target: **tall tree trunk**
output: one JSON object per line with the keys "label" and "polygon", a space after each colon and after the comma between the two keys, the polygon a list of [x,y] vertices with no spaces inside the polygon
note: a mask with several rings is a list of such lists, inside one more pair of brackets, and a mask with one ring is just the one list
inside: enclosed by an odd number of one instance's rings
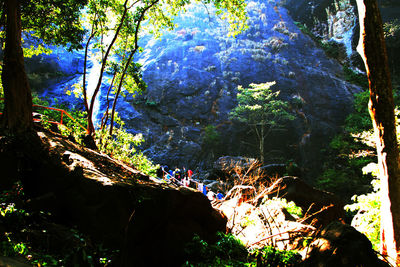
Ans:
{"label": "tall tree trunk", "polygon": [[128,70],[128,68],[131,62],[133,57],[135,54],[137,49],[135,48],[130,54],[125,65],[122,73],[120,79],[117,90],[114,100],[112,108],[110,123],[109,135],[111,136],[113,131],[114,120],[115,112],[117,101],[119,97],[122,87],[125,76]]}
{"label": "tall tree trunk", "polygon": [[360,28],[360,40],[357,49],[364,61],[366,68],[369,82],[370,94],[369,109],[374,128],[380,172],[381,186],[381,230],[382,254],[389,256],[393,265],[400,264],[400,261],[397,253],[400,249],[400,180],[399,153],[396,135],[393,94],[386,49],[380,12],[376,0],[357,0],[359,14]]}
{"label": "tall tree trunk", "polygon": [[127,7],[128,1],[129,0],[125,0],[124,4],[123,5],[124,10],[120,21],[113,38],[107,49],[105,54],[102,60],[102,63],[98,80],[98,82],[91,98],[90,105],[89,107],[87,117],[88,115],[88,135],[93,135],[95,131],[95,128],[93,122],[93,115],[95,100],[100,90],[107,61],[112,48],[115,42],[118,37],[123,25],[128,11],[131,7]]}
{"label": "tall tree trunk", "polygon": [[24,66],[24,61],[23,52],[21,44],[21,25],[20,0],[6,0],[4,4],[6,16],[6,41],[4,53],[4,59],[2,77],[2,82],[4,90],[5,102],[5,107],[2,119],[2,125],[12,133],[24,133],[33,129],[32,102],[31,92]]}
{"label": "tall tree trunk", "polygon": [[109,113],[110,99],[109,100],[110,93],[114,85],[114,81],[115,81],[117,75],[117,71],[115,71],[113,75],[113,77],[107,92],[106,99],[106,109],[104,114],[101,120],[101,130],[104,129],[108,121],[109,117]]}

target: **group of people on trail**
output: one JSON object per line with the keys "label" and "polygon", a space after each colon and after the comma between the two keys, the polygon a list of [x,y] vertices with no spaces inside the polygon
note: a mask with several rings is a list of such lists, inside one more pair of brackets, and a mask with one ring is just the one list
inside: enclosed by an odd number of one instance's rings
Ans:
{"label": "group of people on trail", "polygon": [[204,194],[210,201],[221,200],[225,197],[220,190],[216,194],[213,192],[205,185],[201,182],[199,182],[192,180],[193,171],[188,168],[187,172],[185,167],[182,168],[182,170],[177,167],[175,169],[171,169],[167,166],[163,166],[159,169],[162,171],[157,173],[158,177],[162,177],[165,181],[170,181],[180,186],[190,187],[196,189]]}
{"label": "group of people on trail", "polygon": [[162,175],[159,177],[163,177],[166,181],[171,180],[176,182],[180,185],[182,185],[188,187],[190,186],[190,182],[193,174],[193,171],[189,169],[188,168],[187,172],[184,166],[182,170],[177,167],[175,169],[171,169],[170,170],[168,166],[163,166],[161,167],[162,171]]}

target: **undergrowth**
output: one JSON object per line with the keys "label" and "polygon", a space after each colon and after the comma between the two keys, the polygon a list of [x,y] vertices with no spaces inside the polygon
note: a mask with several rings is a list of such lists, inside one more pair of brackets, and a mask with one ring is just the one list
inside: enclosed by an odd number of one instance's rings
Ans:
{"label": "undergrowth", "polygon": [[188,259],[183,266],[242,266],[263,267],[276,266],[296,266],[301,260],[301,255],[294,251],[279,250],[271,246],[267,246],[263,248],[252,251],[248,251],[241,241],[231,234],[217,233],[218,240],[214,244],[210,244],[203,240],[198,235],[194,236],[191,242],[186,245],[185,252],[186,256]]}
{"label": "undergrowth", "polygon": [[[0,238],[0,255],[6,257],[14,258],[21,262],[34,266],[86,266],[90,267],[99,266],[105,266],[111,263],[118,252],[109,250],[100,245],[93,245],[89,238],[75,229],[71,228],[60,227],[61,231],[59,232],[50,231],[49,227],[55,225],[52,214],[47,212],[39,211],[32,211],[25,209],[25,200],[23,188],[20,182],[14,185],[12,189],[0,193],[0,223],[1,227]],[[65,240],[60,239],[56,249],[54,241],[60,238],[59,234],[63,235]],[[65,245],[66,242],[74,245],[68,246]]]}
{"label": "undergrowth", "polygon": [[[148,175],[154,175],[158,166],[153,164],[138,148],[144,141],[142,134],[133,134],[128,132],[124,127],[125,124],[116,113],[115,120],[116,127],[115,125],[112,136],[109,133],[109,126],[96,130],[95,141],[100,151],[113,157],[116,159],[121,160],[133,166],[137,169]],[[74,121],[65,115],[61,115],[60,111],[42,108],[40,107],[34,107],[34,111],[40,113],[41,124],[46,128],[50,130],[60,132],[63,136],[73,140],[82,145],[83,143],[83,138],[86,134],[87,122],[87,112],[75,109],[71,109],[67,106],[59,103],[55,98],[53,106],[55,108],[64,110],[70,114],[74,119]],[[47,107],[50,105],[48,101],[33,95],[33,104]],[[63,125],[56,125],[50,122],[60,122],[62,117]]]}

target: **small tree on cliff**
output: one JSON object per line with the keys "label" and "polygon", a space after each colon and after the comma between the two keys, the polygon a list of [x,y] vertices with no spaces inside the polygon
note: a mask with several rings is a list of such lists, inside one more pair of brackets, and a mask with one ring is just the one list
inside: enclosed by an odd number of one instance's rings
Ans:
{"label": "small tree on cliff", "polygon": [[369,109],[375,133],[375,137],[378,157],[379,173],[381,181],[381,253],[390,257],[390,261],[396,266],[400,265],[400,178],[399,152],[396,133],[394,107],[391,79],[388,65],[388,61],[381,18],[379,8],[376,0],[357,0],[360,26],[360,39],[357,49],[364,61],[366,67],[369,83],[370,92]]}
{"label": "small tree on cliff", "polygon": [[53,44],[69,45],[71,49],[78,48],[84,32],[80,25],[78,20],[81,9],[87,1],[83,0],[55,0],[51,1],[43,0],[32,1],[26,0],[5,0],[0,2],[0,13],[1,23],[0,32],[5,31],[5,45],[1,79],[4,92],[5,106],[3,114],[1,118],[1,126],[11,132],[18,134],[33,130],[32,109],[32,100],[30,88],[24,66],[24,59],[21,41],[21,36],[22,30],[33,33],[33,35],[40,38],[46,43]]}
{"label": "small tree on cliff", "polygon": [[250,88],[244,88],[241,86],[238,87],[238,92],[237,96],[238,106],[233,109],[230,114],[231,119],[247,124],[255,135],[256,140],[255,144],[258,148],[260,161],[264,164],[265,148],[265,144],[267,139],[271,132],[283,127],[287,122],[294,119],[294,116],[288,112],[288,102],[278,99],[279,91],[272,92],[270,88],[271,86],[275,85],[275,82],[267,82],[269,83],[254,84],[250,84]]}

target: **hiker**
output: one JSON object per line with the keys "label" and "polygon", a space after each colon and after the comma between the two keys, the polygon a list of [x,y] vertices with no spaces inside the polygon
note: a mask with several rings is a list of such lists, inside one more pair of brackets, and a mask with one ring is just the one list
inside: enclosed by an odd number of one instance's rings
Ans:
{"label": "hiker", "polygon": [[207,198],[211,201],[215,200],[215,194],[210,190],[206,187],[207,189],[207,195],[206,193]]}
{"label": "hiker", "polygon": [[208,189],[207,186],[204,185],[202,189],[203,194],[206,196],[207,196]]}
{"label": "hiker", "polygon": [[188,177],[190,180],[193,174],[193,171],[189,169],[187,172]]}
{"label": "hiker", "polygon": [[177,167],[176,167],[174,172],[174,176],[179,182],[181,179],[181,170]]}

